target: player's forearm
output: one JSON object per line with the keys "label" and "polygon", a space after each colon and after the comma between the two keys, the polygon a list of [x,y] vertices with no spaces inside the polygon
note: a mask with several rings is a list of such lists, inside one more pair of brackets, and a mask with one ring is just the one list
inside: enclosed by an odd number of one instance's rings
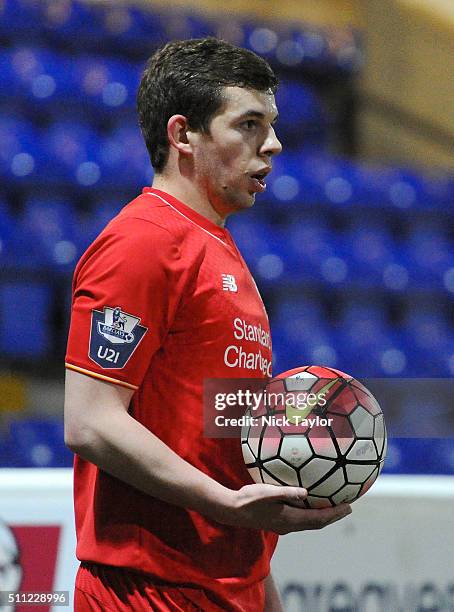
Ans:
{"label": "player's forearm", "polygon": [[218,520],[222,519],[232,502],[234,492],[218,483],[182,459],[158,438],[122,409],[105,412],[101,417],[98,412],[96,422],[85,426],[85,434],[78,443],[68,444],[73,451],[110,474],[146,493],[167,502],[192,509]]}
{"label": "player's forearm", "polygon": [[279,592],[275,583],[272,575],[270,574],[265,580],[265,605],[264,612],[283,612],[284,610],[281,598]]}

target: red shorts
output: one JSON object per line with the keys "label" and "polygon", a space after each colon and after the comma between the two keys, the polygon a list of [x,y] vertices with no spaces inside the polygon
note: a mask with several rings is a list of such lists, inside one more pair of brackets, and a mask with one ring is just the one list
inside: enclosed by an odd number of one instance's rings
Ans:
{"label": "red shorts", "polygon": [[76,576],[74,606],[74,612],[224,612],[229,611],[262,612],[264,605],[264,588],[263,583],[254,586],[231,599],[223,600],[214,593],[199,588],[161,584],[150,584],[147,576],[136,573],[120,568],[94,564],[82,563]]}

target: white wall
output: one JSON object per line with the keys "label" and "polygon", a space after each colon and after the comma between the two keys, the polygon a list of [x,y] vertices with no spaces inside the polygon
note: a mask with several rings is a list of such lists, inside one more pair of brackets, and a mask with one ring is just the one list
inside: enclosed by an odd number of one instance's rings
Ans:
{"label": "white wall", "polygon": [[[382,476],[366,496],[353,504],[353,513],[348,518],[321,531],[292,534],[281,538],[273,562],[273,572],[284,595],[288,612],[454,612],[454,477],[412,477]],[[0,518],[18,536],[28,584],[38,584],[43,577],[43,558],[51,543],[39,539],[39,531],[49,527],[59,527],[58,549],[52,581],[52,589],[72,592],[76,567],[71,470],[15,470],[1,469],[0,474]],[[26,550],[28,545],[26,537],[32,527],[36,532],[33,550]],[[4,540],[0,531],[0,548]],[[56,607],[56,612],[66,608]]]}
{"label": "white wall", "polygon": [[285,599],[286,612],[452,612],[454,608],[454,477],[419,477],[382,475],[366,496],[352,505],[352,514],[347,518],[320,531],[292,534],[281,538],[273,562],[273,572]]}

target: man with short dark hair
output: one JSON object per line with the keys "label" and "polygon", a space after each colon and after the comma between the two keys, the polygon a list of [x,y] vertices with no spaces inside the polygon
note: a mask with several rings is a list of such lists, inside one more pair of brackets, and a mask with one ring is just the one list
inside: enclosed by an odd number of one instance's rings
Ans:
{"label": "man with short dark hair", "polygon": [[[351,512],[347,505],[321,510],[307,510],[299,507],[306,494],[305,489],[250,483],[238,440],[203,437],[202,391],[204,378],[270,377],[271,373],[271,347],[253,339],[235,337],[236,319],[270,332],[266,312],[253,280],[224,223],[229,214],[252,207],[257,193],[264,192],[273,157],[282,150],[273,128],[277,115],[274,94],[278,82],[269,65],[255,54],[219,40],[210,38],[169,43],[151,57],[137,94],[140,123],[155,171],[153,188],[147,188],[114,218],[81,258],[74,275],[72,315],[66,363],[65,435],[68,446],[75,452],[75,509],[80,567],[76,581],[75,610],[133,610],[282,611],[269,569],[278,534],[323,527]],[[258,354],[259,359],[241,359],[243,354]]]}

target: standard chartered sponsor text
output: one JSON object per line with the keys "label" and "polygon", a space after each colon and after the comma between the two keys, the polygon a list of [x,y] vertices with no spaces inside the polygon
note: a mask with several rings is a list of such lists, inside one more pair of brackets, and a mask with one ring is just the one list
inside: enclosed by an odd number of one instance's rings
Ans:
{"label": "standard chartered sponsor text", "polygon": [[264,347],[269,348],[271,347],[271,342],[270,333],[265,331],[260,324],[258,326],[249,324],[243,319],[236,317],[234,320],[234,337],[238,340],[244,340],[256,341]]}
{"label": "standard chartered sponsor text", "polygon": [[264,376],[271,377],[271,360],[264,356],[260,347],[271,349],[271,342],[270,333],[264,330],[261,325],[254,325],[239,317],[236,317],[233,322],[233,336],[235,340],[245,340],[259,345],[255,350],[249,351],[237,344],[231,344],[226,347],[224,354],[224,362],[227,367],[232,368],[240,368],[250,370],[260,371]]}

